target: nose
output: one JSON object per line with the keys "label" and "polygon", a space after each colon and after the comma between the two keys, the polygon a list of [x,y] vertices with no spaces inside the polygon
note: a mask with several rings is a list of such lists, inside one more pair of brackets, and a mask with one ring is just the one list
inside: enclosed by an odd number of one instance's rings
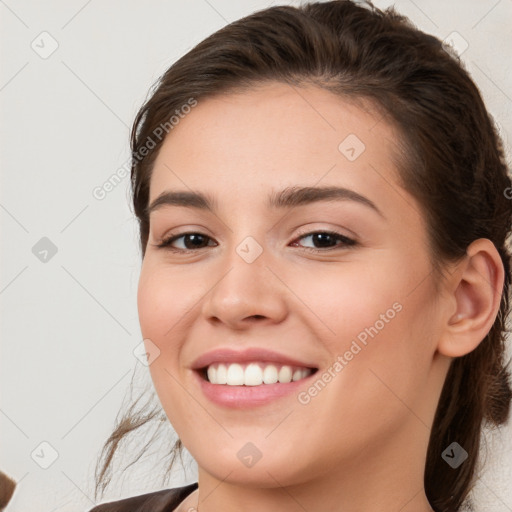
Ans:
{"label": "nose", "polygon": [[234,249],[231,255],[226,260],[214,283],[212,289],[203,300],[202,314],[209,322],[223,324],[232,329],[241,330],[248,328],[256,322],[263,324],[272,324],[282,322],[287,314],[286,293],[286,287],[278,277],[279,273],[266,255],[265,249],[256,260],[248,264]]}

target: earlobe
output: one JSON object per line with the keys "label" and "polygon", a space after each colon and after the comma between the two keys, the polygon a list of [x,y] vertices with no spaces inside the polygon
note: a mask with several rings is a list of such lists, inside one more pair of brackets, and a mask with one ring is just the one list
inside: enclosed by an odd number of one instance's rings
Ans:
{"label": "earlobe", "polygon": [[456,306],[456,311],[448,319],[438,345],[438,352],[449,357],[459,357],[467,354],[476,348],[489,332],[495,320],[499,310],[504,282],[504,267],[500,256],[494,244],[489,239],[477,239],[467,249],[466,256],[452,275],[456,281],[451,281],[454,290],[452,296]]}

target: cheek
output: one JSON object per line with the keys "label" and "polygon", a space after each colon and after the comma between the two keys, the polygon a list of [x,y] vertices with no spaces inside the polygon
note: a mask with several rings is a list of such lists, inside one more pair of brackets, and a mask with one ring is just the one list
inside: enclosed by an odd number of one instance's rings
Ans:
{"label": "cheek", "polygon": [[323,339],[329,346],[331,354],[348,350],[351,340],[358,337],[364,341],[366,329],[376,325],[379,331],[397,316],[397,309],[401,309],[400,304],[401,297],[400,284],[387,277],[394,273],[384,266],[374,265],[373,266],[352,264],[342,265],[334,272],[332,267],[323,271],[294,277],[292,288],[297,296],[306,307],[303,312],[310,315],[325,333]]}
{"label": "cheek", "polygon": [[172,277],[168,269],[154,263],[148,258],[143,263],[139,280],[137,295],[137,303],[140,326],[147,352],[155,351],[158,355],[149,366],[149,370],[154,387],[163,408],[172,424],[182,432],[182,424],[187,425],[192,419],[188,417],[188,411],[186,401],[188,395],[184,394],[182,386],[179,382],[183,379],[180,366],[180,345],[186,336],[185,331],[191,327],[187,325],[187,312],[191,309],[190,292],[182,289],[178,279]]}
{"label": "cheek", "polygon": [[395,254],[381,258],[368,267],[360,265],[356,272],[353,267],[341,266],[339,272],[318,273],[307,278],[296,279],[293,289],[306,305],[305,311],[319,327],[318,333],[333,362],[340,356],[344,357],[343,378],[338,380],[344,395],[360,396],[364,390],[373,389],[372,393],[381,396],[391,393],[379,382],[376,387],[369,386],[368,379],[376,380],[382,374],[383,380],[399,393],[415,393],[426,377],[434,350],[435,334],[435,310],[433,306],[434,293],[431,284],[428,261],[401,258]]}
{"label": "cheek", "polygon": [[[187,314],[198,300],[191,285],[192,281],[179,270],[172,272],[164,265],[154,263],[149,259],[145,259],[142,267],[138,285],[137,298],[137,306],[141,330],[144,338],[151,338],[157,345],[163,344],[172,338],[177,329],[181,330],[187,321]],[[166,348],[162,345],[161,349]]]}
{"label": "cheek", "polygon": [[137,304],[139,320],[142,334],[144,338],[149,338],[158,343],[158,340],[164,332],[166,314],[167,310],[172,310],[170,302],[168,300],[168,291],[159,278],[157,271],[144,262],[139,280],[137,295]]}
{"label": "cheek", "polygon": [[[353,447],[367,446],[371,443],[378,445],[409,422],[413,415],[428,425],[429,413],[423,395],[428,387],[428,378],[431,360],[431,352],[428,345],[429,334],[423,330],[424,318],[418,314],[422,309],[420,301],[400,297],[400,301],[392,302],[393,294],[384,301],[375,300],[367,302],[367,309],[359,310],[354,301],[347,303],[347,311],[351,312],[353,316],[346,315],[335,323],[336,335],[324,339],[331,353],[336,357],[330,367],[329,375],[317,376],[327,384],[315,385],[316,389],[305,390],[310,395],[301,395],[301,401],[310,416],[316,418],[318,431],[331,438],[340,440],[340,450],[345,450],[342,439],[350,439]],[[320,442],[317,450],[325,449]],[[358,301],[358,305],[364,305],[364,301]]]}

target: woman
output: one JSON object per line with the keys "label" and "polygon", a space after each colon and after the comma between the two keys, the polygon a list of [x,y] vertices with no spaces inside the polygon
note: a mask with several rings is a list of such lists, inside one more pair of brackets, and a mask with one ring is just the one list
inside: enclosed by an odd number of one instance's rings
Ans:
{"label": "woman", "polygon": [[[482,425],[500,425],[507,420],[512,395],[504,355],[510,272],[511,185],[500,139],[478,91],[454,55],[439,40],[416,29],[399,14],[341,0],[295,7],[272,7],[232,23],[207,38],[174,64],[164,75],[137,116],[132,133],[133,204],[139,221],[143,259],[138,292],[139,317],[153,383],[166,416],[179,436],[173,455],[185,446],[198,464],[198,483],[135,497],[92,508],[99,511],[342,510],[419,512],[460,510],[474,481]],[[104,462],[98,474],[98,487],[105,487],[113,453],[123,437],[154,417],[131,414],[121,420],[105,447]]]}

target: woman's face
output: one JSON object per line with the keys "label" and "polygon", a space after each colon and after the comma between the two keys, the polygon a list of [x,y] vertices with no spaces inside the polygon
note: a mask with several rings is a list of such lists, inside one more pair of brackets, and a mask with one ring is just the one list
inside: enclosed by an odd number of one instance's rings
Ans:
{"label": "woman's face", "polygon": [[[201,101],[175,125],[161,147],[152,175],[149,204],[161,198],[150,214],[150,232],[139,283],[138,301],[141,329],[150,357],[150,371],[158,396],[173,427],[202,470],[220,479],[272,486],[299,483],[341,470],[377,467],[380,462],[414,464],[422,473],[430,427],[447,367],[435,349],[440,335],[440,298],[435,296],[424,221],[416,200],[400,186],[392,157],[398,139],[390,126],[374,111],[366,112],[319,88],[297,88],[275,83],[246,92]],[[245,349],[264,349],[275,354],[238,357],[243,377],[262,378],[255,365],[243,373],[252,360],[270,383],[275,370],[266,368],[271,361],[284,381],[287,372],[276,354],[317,372],[288,384],[233,385],[208,383],[195,368],[198,357],[217,349],[230,349],[238,354],[225,366],[230,378],[240,376],[240,366],[229,367]],[[186,204],[163,193],[203,194],[212,200],[211,211],[193,200]],[[325,187],[342,189],[329,196],[317,192]],[[170,246],[157,247],[173,235]],[[214,355],[212,363],[223,361]]]}

